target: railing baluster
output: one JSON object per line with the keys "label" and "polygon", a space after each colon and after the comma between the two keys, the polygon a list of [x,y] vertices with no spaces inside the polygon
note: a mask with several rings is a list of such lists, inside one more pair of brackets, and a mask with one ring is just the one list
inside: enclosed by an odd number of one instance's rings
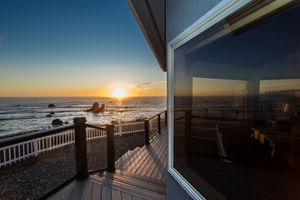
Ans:
{"label": "railing baluster", "polygon": [[69,145],[70,141],[70,131],[68,129],[67,134],[67,142]]}
{"label": "railing baluster", "polygon": [[38,154],[38,143],[37,145],[38,141],[36,138],[33,142],[34,148],[34,156],[37,156]]}
{"label": "railing baluster", "polygon": [[4,157],[4,165],[6,165],[6,149],[3,149]]}
{"label": "railing baluster", "polygon": [[8,156],[10,162],[11,160],[11,148],[12,147],[8,148],[9,155]]}

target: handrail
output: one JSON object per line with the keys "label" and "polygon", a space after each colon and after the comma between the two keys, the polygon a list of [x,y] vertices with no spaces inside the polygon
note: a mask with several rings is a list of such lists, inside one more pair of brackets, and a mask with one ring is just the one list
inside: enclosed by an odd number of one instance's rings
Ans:
{"label": "handrail", "polygon": [[143,121],[135,121],[131,122],[127,122],[116,124],[113,125],[117,126],[124,125],[122,126],[131,125],[137,125],[145,122]]}
{"label": "handrail", "polygon": [[175,118],[174,121],[178,121],[186,118],[183,116],[181,117]]}
{"label": "handrail", "polygon": [[46,130],[35,132],[28,134],[21,135],[10,137],[0,140],[0,148],[14,144],[30,140],[55,134],[68,130],[73,129],[74,127],[74,125],[69,125],[67,126],[62,127],[58,128],[55,128],[50,130]]}
{"label": "handrail", "polygon": [[161,115],[161,114],[166,112],[166,110],[163,111],[151,117],[146,119],[147,120],[149,121],[153,119],[159,115]]}
{"label": "handrail", "polygon": [[99,126],[90,124],[86,124],[87,127],[101,130],[106,130],[106,128]]}
{"label": "handrail", "polygon": [[[167,110],[165,110],[149,118],[144,121],[145,133],[145,144],[148,145],[151,138],[152,139],[156,134],[160,134],[161,133],[161,129],[163,126],[161,120],[162,120],[161,115],[164,114],[165,114],[164,121],[165,121],[164,126],[168,125],[167,124],[167,118],[168,118],[167,114]],[[156,118],[157,119],[157,123],[155,123],[155,132],[152,134],[150,134],[150,133],[154,132],[149,130],[154,127],[149,125],[151,125],[150,121]]]}

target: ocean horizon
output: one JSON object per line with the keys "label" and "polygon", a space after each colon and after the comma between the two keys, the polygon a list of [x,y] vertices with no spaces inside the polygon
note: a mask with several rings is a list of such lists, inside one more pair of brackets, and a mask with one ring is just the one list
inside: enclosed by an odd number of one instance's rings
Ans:
{"label": "ocean horizon", "polygon": [[[155,97],[129,97],[121,99],[117,99],[112,97],[0,97],[0,137],[20,134],[24,134],[47,129],[53,128],[52,124],[52,120],[59,119],[63,121],[64,125],[72,124],[75,117],[86,117],[87,123],[96,124],[106,124],[114,122],[118,123],[132,121],[142,120],[152,116],[166,109],[166,97],[157,96]],[[96,102],[100,104],[105,104],[105,111],[96,114],[89,112],[85,112]],[[49,108],[48,104],[54,104],[55,108]],[[52,113],[50,118],[50,113]]]}

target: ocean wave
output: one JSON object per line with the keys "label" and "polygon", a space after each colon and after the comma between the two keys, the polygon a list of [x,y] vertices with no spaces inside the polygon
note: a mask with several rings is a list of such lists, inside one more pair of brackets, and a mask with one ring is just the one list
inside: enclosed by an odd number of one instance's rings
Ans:
{"label": "ocean wave", "polygon": [[24,116],[22,117],[13,117],[9,118],[11,117],[5,118],[0,118],[0,121],[4,121],[17,120],[24,120],[29,119],[42,118],[38,116],[30,116],[26,117]]}
{"label": "ocean wave", "polygon": [[126,109],[133,108],[137,108],[137,106],[116,106],[113,108],[120,109]]}
{"label": "ocean wave", "polygon": [[[2,139],[16,136],[20,135],[27,134],[43,130],[41,129],[34,129],[32,130],[22,131],[8,132],[0,134],[0,139]],[[4,131],[6,131],[5,129]]]}
{"label": "ocean wave", "polygon": [[[48,110],[32,110],[22,111],[21,113],[24,114],[44,114],[46,115],[50,113],[50,112],[59,113],[70,113],[81,112],[85,112],[85,110],[80,110],[82,109],[78,110],[52,110],[46,109]],[[20,112],[20,111],[15,110],[17,111],[5,112],[0,112],[0,116],[9,115],[19,114]]]}
{"label": "ocean wave", "polygon": [[107,112],[128,112],[139,111],[136,109],[125,109],[127,110],[123,109],[106,109]]}

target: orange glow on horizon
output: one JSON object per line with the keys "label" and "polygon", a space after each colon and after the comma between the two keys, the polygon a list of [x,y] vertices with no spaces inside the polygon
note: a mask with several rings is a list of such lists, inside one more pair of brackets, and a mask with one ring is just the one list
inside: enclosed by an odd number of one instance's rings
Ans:
{"label": "orange glow on horizon", "polygon": [[8,82],[4,84],[0,84],[0,97],[100,97],[125,98],[129,97],[166,96],[166,87],[165,82],[161,81],[143,85],[144,84],[139,83],[125,82],[110,82],[102,83],[102,82],[86,85],[88,84],[70,83],[68,82],[63,84],[55,79],[48,80],[46,78],[43,82],[39,80],[40,84],[36,84],[35,81],[19,81]]}

